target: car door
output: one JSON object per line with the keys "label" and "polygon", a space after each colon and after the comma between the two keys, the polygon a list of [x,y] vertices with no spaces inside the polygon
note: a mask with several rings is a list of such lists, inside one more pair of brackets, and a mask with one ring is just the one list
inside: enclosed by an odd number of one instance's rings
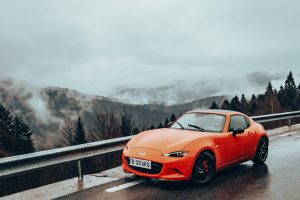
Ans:
{"label": "car door", "polygon": [[[227,158],[227,162],[233,162],[237,160],[242,160],[242,159],[247,157],[250,151],[251,142],[250,144],[249,139],[252,135],[248,135],[249,130],[249,126],[250,124],[243,115],[233,115],[231,116],[230,117],[230,122],[229,126],[228,133],[226,133],[226,146]],[[233,135],[233,129],[235,128],[240,128],[245,129],[244,133]]]}

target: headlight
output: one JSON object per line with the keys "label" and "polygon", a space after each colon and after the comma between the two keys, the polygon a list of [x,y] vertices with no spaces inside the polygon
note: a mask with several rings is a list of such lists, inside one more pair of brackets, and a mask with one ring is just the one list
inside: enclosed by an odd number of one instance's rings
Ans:
{"label": "headlight", "polygon": [[181,150],[183,151],[178,151],[165,154],[164,155],[164,156],[175,157],[182,157],[187,156],[185,155],[189,152],[185,151]]}

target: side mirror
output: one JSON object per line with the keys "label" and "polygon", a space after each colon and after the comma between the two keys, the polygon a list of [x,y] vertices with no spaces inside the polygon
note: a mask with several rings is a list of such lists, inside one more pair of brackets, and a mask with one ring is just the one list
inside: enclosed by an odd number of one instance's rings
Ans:
{"label": "side mirror", "polygon": [[167,127],[169,127],[175,122],[169,122],[167,125]]}
{"label": "side mirror", "polygon": [[235,136],[238,134],[240,134],[244,133],[245,129],[239,127],[235,127],[237,128],[234,128],[232,133],[234,137]]}

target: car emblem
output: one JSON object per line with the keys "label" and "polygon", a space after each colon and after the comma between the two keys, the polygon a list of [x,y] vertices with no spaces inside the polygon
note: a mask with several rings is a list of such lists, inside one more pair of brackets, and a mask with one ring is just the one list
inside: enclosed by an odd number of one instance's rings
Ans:
{"label": "car emblem", "polygon": [[145,152],[141,152],[140,151],[139,156],[145,156]]}

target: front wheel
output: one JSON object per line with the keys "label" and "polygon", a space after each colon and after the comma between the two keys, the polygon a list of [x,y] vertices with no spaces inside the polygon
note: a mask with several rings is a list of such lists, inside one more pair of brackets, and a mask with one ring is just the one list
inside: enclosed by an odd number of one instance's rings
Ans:
{"label": "front wheel", "polygon": [[257,147],[255,156],[253,160],[253,162],[257,164],[261,164],[265,162],[267,158],[268,154],[268,141],[266,137],[263,137],[259,142]]}
{"label": "front wheel", "polygon": [[200,154],[196,160],[193,168],[192,177],[192,182],[196,184],[204,184],[210,181],[214,177],[216,170],[216,162],[214,156],[210,154],[212,153],[206,152],[204,152]]}

